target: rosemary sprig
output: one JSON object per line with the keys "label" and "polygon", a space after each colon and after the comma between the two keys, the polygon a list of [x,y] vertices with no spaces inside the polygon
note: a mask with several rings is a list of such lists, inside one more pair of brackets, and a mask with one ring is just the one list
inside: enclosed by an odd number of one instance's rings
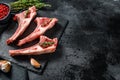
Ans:
{"label": "rosemary sprig", "polygon": [[41,1],[37,0],[17,0],[19,1],[12,2],[10,3],[11,7],[11,9],[13,12],[17,12],[18,11],[27,9],[32,6],[36,6],[37,9],[39,9],[43,7],[51,7],[51,5],[50,4],[42,3]]}
{"label": "rosemary sprig", "polygon": [[25,14],[25,18],[28,16],[29,10],[26,10]]}
{"label": "rosemary sprig", "polygon": [[39,45],[45,48],[50,46],[55,43],[53,42],[48,42],[46,41],[43,43]]}

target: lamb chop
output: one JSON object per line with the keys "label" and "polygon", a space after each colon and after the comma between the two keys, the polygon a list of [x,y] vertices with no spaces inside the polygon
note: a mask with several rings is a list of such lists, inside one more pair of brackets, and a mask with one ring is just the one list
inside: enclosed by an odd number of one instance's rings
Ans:
{"label": "lamb chop", "polygon": [[34,40],[38,38],[39,38],[40,35],[44,34],[47,30],[52,28],[58,20],[59,19],[53,18],[41,17],[37,17],[35,20],[36,24],[37,22],[37,27],[35,29],[31,34],[24,38],[20,40],[19,39],[18,46],[20,46],[24,44]]}
{"label": "lamb chop", "polygon": [[13,37],[11,37],[5,42],[8,44],[9,44],[16,40],[19,36],[23,34],[23,33],[27,28],[32,20],[36,15],[37,14],[36,11],[36,7],[34,6],[32,7],[31,7],[27,10],[22,12],[15,15],[14,20],[17,20],[18,24],[18,27],[16,31],[12,36]]}
{"label": "lamb chop", "polygon": [[51,39],[45,36],[41,35],[40,38],[40,39],[39,43],[36,44],[30,47],[22,49],[14,50],[9,50],[9,54],[12,56],[21,55],[39,55],[48,53],[52,53],[55,52],[58,42],[58,39],[57,38]]}

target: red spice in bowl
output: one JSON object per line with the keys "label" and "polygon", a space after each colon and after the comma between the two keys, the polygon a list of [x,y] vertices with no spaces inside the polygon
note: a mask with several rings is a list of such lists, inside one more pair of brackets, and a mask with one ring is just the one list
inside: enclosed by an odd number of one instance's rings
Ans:
{"label": "red spice in bowl", "polygon": [[4,18],[8,15],[9,11],[9,7],[3,4],[0,4],[0,20]]}
{"label": "red spice in bowl", "polygon": [[0,24],[5,24],[9,22],[11,17],[11,8],[9,4],[5,3],[0,3]]}

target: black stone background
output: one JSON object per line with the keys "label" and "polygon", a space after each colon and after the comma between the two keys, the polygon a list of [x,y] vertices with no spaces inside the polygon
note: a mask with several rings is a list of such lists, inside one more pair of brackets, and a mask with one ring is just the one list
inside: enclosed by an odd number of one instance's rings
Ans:
{"label": "black stone background", "polygon": [[[17,75],[17,77],[20,77],[23,73],[28,74],[29,78],[29,80],[120,80],[120,53],[120,45],[119,47],[120,39],[120,29],[120,1],[118,0],[45,0],[45,2],[47,2],[53,5],[53,9],[49,10],[56,14],[62,15],[65,18],[69,20],[69,23],[67,28],[61,39],[60,43],[61,45],[58,54],[53,55],[43,75],[38,75],[33,73],[29,71],[28,73],[24,72],[20,72],[24,70],[20,67],[17,68],[16,72],[14,72],[14,77],[17,79],[12,79],[15,80],[25,80],[25,78],[23,79],[21,78],[16,78],[15,75]],[[8,2],[13,0],[7,0]],[[5,79],[0,79],[3,80]]]}

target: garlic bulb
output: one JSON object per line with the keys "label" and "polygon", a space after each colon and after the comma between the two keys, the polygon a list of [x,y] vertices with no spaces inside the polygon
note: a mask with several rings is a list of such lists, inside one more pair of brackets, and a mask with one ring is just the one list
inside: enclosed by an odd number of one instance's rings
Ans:
{"label": "garlic bulb", "polygon": [[10,71],[11,67],[11,63],[9,61],[5,60],[0,60],[0,70],[6,73]]}

